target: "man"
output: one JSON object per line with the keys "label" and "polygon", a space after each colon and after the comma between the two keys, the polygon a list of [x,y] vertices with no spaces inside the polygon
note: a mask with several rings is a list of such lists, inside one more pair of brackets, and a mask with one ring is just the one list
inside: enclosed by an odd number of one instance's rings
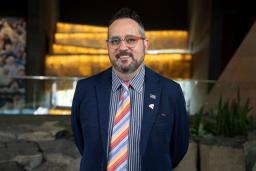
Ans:
{"label": "man", "polygon": [[74,139],[78,149],[82,156],[80,171],[141,171],[170,171],[177,166],[187,151],[188,143],[188,120],[186,112],[184,99],[181,88],[178,84],[159,75],[145,66],[143,64],[145,53],[148,47],[148,41],[145,37],[144,28],[137,14],[129,9],[125,8],[118,11],[114,16],[109,25],[108,30],[107,49],[108,47],[109,57],[113,67],[101,73],[78,82],[72,105],[72,126],[74,135]]}

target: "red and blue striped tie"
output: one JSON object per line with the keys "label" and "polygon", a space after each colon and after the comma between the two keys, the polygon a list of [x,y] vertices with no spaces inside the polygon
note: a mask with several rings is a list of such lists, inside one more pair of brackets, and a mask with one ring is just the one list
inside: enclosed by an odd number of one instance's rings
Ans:
{"label": "red and blue striped tie", "polygon": [[127,171],[128,165],[128,135],[130,116],[130,101],[129,86],[129,82],[124,82],[126,83],[122,83],[123,89],[122,93],[121,94],[120,100],[118,104],[117,111],[114,120],[112,132],[108,162],[107,171]]}

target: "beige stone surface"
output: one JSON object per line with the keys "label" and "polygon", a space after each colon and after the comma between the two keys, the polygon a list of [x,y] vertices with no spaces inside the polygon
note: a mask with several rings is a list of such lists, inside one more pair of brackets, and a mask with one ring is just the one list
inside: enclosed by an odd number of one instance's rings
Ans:
{"label": "beige stone surface", "polygon": [[241,99],[244,101],[249,97],[251,103],[250,103],[253,108],[250,114],[256,117],[256,75],[255,77],[256,71],[256,49],[255,45],[256,35],[256,22],[250,30],[240,46],[221,75],[218,80],[218,84],[214,86],[206,100],[206,107],[209,108],[215,106],[221,94],[224,98],[232,98],[236,97],[236,94],[238,87],[240,90]]}
{"label": "beige stone surface", "polygon": [[197,152],[198,144],[194,142],[191,142],[190,141],[188,150],[185,156],[181,162],[174,171],[197,171]]}
{"label": "beige stone surface", "polygon": [[256,162],[252,170],[252,171],[256,171]]}
{"label": "beige stone surface", "polygon": [[242,148],[235,148],[222,146],[218,146],[210,145],[200,144],[200,152],[201,166],[200,166],[202,171],[245,171],[245,159]]}

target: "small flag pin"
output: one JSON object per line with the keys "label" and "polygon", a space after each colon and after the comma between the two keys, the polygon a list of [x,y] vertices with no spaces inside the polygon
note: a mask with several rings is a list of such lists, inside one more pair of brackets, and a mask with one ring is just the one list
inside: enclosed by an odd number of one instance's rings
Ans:
{"label": "small flag pin", "polygon": [[154,109],[154,104],[150,104],[149,107],[152,109]]}
{"label": "small flag pin", "polygon": [[155,99],[156,99],[156,95],[152,94],[150,94],[150,98]]}

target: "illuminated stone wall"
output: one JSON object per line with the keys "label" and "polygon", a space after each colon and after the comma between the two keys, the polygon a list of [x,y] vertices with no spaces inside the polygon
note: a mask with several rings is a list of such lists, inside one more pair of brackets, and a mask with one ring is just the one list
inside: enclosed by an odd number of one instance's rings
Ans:
{"label": "illuminated stone wall", "polygon": [[[47,55],[45,66],[46,75],[55,76],[72,76],[85,77],[93,75],[111,66],[108,58],[106,46],[107,33],[107,28],[105,27],[61,23],[57,23],[57,32],[55,35],[55,42],[52,46],[53,54]],[[191,78],[191,55],[188,51],[188,31],[170,30],[164,30],[162,31],[146,31],[146,37],[149,41],[149,49],[145,58],[145,64],[159,73],[167,77],[176,78]]]}
{"label": "illuminated stone wall", "polygon": [[[47,56],[46,61],[46,75],[63,76],[89,76],[97,73],[111,66],[107,55],[71,55],[67,56],[55,55]],[[160,55],[147,54],[145,58],[145,64],[163,75],[167,77],[180,78],[191,78],[190,72],[191,66],[191,55],[179,54],[158,54]]]}
{"label": "illuminated stone wall", "polygon": [[[149,50],[166,49],[183,49],[183,50],[187,49],[187,41],[188,33],[185,31],[149,31],[151,32],[146,32],[146,38],[148,39],[150,43]],[[82,47],[102,48],[106,48],[106,44],[107,34],[104,32],[95,33],[91,32],[86,32],[88,33],[56,33],[55,36],[55,40],[57,44],[66,45],[70,45]]]}

